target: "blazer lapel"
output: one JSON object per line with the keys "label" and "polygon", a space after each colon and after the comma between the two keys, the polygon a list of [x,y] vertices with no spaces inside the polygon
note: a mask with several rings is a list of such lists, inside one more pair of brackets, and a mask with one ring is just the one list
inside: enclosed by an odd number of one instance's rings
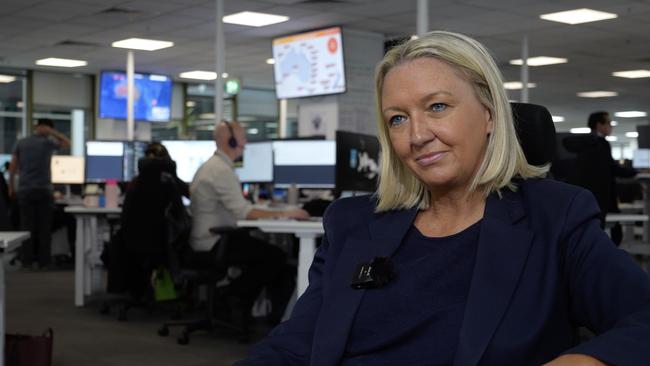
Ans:
{"label": "blazer lapel", "polygon": [[488,199],[485,213],[481,226],[476,261],[466,305],[464,317],[459,336],[459,341],[454,362],[454,366],[473,366],[478,364],[506,311],[517,285],[521,272],[525,265],[534,235],[523,225],[516,225],[525,215],[520,197],[517,193],[504,190],[502,199],[493,193]]}
{"label": "blazer lapel", "polygon": [[393,211],[376,216],[368,225],[368,233],[358,233],[348,237],[340,254],[332,276],[331,287],[324,296],[325,300],[322,305],[321,312],[314,335],[319,341],[314,343],[312,354],[311,365],[328,366],[339,364],[344,352],[350,330],[358,307],[363,296],[367,290],[353,289],[350,285],[355,270],[360,263],[366,263],[375,257],[390,257],[396,251],[417,213],[417,209]]}

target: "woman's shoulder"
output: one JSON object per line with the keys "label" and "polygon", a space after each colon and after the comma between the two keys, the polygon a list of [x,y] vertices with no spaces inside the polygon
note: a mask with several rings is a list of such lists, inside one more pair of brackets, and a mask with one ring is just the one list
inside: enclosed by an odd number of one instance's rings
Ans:
{"label": "woman's shoulder", "polygon": [[568,184],[563,182],[550,179],[539,178],[524,180],[517,182],[517,187],[528,210],[528,211],[547,212],[555,215],[559,211],[574,210],[588,211],[599,210],[596,201],[592,193],[584,188]]}
{"label": "woman's shoulder", "polygon": [[324,215],[324,224],[341,224],[352,225],[359,222],[368,222],[374,215],[376,204],[376,199],[374,195],[363,195],[353,197],[339,198],[329,205]]}

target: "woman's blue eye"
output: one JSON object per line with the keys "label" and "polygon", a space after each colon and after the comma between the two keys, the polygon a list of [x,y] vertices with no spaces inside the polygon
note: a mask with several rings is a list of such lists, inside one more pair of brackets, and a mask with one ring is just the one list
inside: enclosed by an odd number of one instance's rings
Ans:
{"label": "woman's blue eye", "polygon": [[389,125],[391,126],[398,125],[404,122],[406,117],[398,115],[396,116],[394,116],[389,119]]}
{"label": "woman's blue eye", "polygon": [[440,112],[444,111],[447,107],[448,106],[444,103],[435,103],[430,106],[430,109],[435,112]]}

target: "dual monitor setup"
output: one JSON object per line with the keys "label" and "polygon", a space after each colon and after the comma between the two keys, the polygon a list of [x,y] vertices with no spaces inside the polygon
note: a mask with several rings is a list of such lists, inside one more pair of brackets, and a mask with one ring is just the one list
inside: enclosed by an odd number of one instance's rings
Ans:
{"label": "dual monitor setup", "polygon": [[[337,131],[335,140],[313,139],[287,139],[246,143],[242,163],[237,165],[236,172],[242,183],[272,183],[277,188],[287,188],[294,185],[300,188],[313,188],[334,189],[338,191],[371,192],[375,190],[379,166],[379,144],[375,136],[341,131]],[[84,157],[66,156],[53,156],[52,161],[52,183],[59,184],[103,183],[109,180],[124,182],[131,181],[137,174],[138,159],[143,158],[148,142],[142,141],[106,141],[95,140],[86,142]],[[191,182],[198,168],[215,153],[216,146],[213,141],[179,140],[160,141],[166,148],[176,163],[178,177],[185,182]]]}

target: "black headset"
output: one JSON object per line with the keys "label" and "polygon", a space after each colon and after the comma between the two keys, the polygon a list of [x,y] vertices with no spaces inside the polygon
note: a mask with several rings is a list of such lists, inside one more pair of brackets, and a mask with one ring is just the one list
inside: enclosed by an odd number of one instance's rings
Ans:
{"label": "black headset", "polygon": [[230,136],[228,140],[228,144],[231,148],[235,148],[238,146],[238,142],[236,138],[235,139],[234,131],[229,121],[224,120],[223,122],[225,123],[230,133]]}

